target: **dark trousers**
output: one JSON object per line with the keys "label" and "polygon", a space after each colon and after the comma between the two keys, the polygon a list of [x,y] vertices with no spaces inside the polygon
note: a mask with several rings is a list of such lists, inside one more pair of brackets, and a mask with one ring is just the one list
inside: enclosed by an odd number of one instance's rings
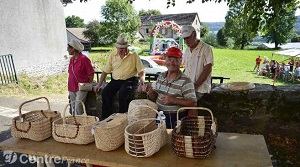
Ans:
{"label": "dark trousers", "polygon": [[[173,129],[175,128],[177,124],[177,113],[175,112],[170,113],[168,112],[164,112],[164,114],[166,117],[166,128],[169,129]],[[182,120],[180,119],[187,116],[187,112],[186,111],[184,112],[180,112],[179,114],[179,118],[178,120]]]}
{"label": "dark trousers", "polygon": [[113,98],[116,93],[119,92],[119,113],[124,113],[128,111],[128,107],[131,100],[130,92],[137,87],[138,81],[137,77],[132,77],[126,80],[117,80],[111,79],[111,80],[103,90],[102,93],[102,118],[104,119],[108,117],[115,112],[112,111]]}

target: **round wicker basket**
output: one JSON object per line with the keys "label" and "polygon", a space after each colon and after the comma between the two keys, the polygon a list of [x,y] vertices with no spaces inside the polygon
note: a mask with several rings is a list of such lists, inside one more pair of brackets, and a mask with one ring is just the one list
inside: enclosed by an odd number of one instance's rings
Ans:
{"label": "round wicker basket", "polygon": [[156,118],[151,118],[138,120],[127,126],[125,130],[125,149],[128,154],[135,157],[148,157],[159,151],[161,147],[165,145],[167,136],[166,125],[164,121],[162,120],[161,116],[157,111],[152,108],[148,106],[142,106],[148,108],[153,112],[159,116],[159,120],[160,120],[158,124],[156,124]]}
{"label": "round wicker basket", "polygon": [[147,99],[138,99],[136,100],[132,100],[129,105],[128,110],[128,123],[131,124],[136,121],[141,119],[150,118],[154,118],[156,117],[156,113],[152,111],[154,110],[152,109],[156,110],[158,109],[157,104]]}
{"label": "round wicker basket", "polygon": [[192,158],[206,158],[210,156],[212,149],[215,144],[216,139],[217,135],[217,126],[216,121],[211,110],[207,108],[199,107],[181,107],[177,112],[177,123],[178,121],[178,116],[180,111],[187,110],[204,110],[209,112],[211,116],[196,116],[190,117],[188,116],[181,119],[180,123],[173,129],[172,134],[172,150],[175,155]]}
{"label": "round wicker basket", "polygon": [[[30,139],[36,141],[41,141],[51,137],[52,127],[52,122],[60,118],[61,118],[60,113],[56,111],[52,111],[50,108],[50,104],[48,99],[45,97],[41,97],[34,99],[27,101],[26,101],[19,106],[19,116],[16,117],[12,119],[12,123],[11,132],[12,136],[18,138],[25,138]],[[48,109],[44,110],[37,110],[31,111],[25,114],[22,114],[22,105],[35,101],[40,99],[44,99],[47,101]]]}
{"label": "round wicker basket", "polygon": [[128,124],[127,115],[126,113],[115,113],[104,120],[93,125],[95,141],[96,145],[97,148],[103,151],[111,151],[116,149],[121,146],[124,142],[124,133],[125,129]]}
{"label": "round wicker basket", "polygon": [[67,104],[64,110],[62,118],[55,121],[53,123],[52,128],[53,126],[52,135],[53,137],[56,141],[65,143],[82,144],[88,144],[95,141],[93,134],[91,132],[92,127],[95,123],[99,121],[99,118],[94,116],[88,116],[87,117],[84,102],[80,101],[83,107],[83,111],[84,111],[83,115],[69,116],[65,116],[66,111],[68,107],[69,106],[73,103],[78,102],[77,100],[75,101],[70,102],[72,103]]}

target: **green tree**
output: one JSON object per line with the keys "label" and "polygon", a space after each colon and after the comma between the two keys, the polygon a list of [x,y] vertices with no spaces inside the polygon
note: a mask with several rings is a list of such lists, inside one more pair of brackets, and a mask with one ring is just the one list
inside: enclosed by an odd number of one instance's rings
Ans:
{"label": "green tree", "polygon": [[103,25],[101,21],[101,28],[102,36],[105,40],[115,42],[119,34],[125,34],[132,43],[134,40],[141,23],[140,19],[138,15],[131,4],[127,3],[127,0],[107,0],[105,5],[103,6],[101,12],[104,19]]}
{"label": "green tree", "polygon": [[224,28],[223,26],[217,33],[217,41],[220,46],[227,47],[227,39],[225,35]]}
{"label": "green tree", "polygon": [[201,38],[204,37],[208,36],[210,31],[210,28],[208,26],[201,22],[200,25],[201,25],[200,32],[200,36]]}
{"label": "green tree", "polygon": [[138,15],[141,16],[146,16],[151,14],[152,15],[161,15],[161,12],[159,10],[151,9],[147,10],[147,11],[143,9],[141,10],[140,10]]}
{"label": "green tree", "polygon": [[85,27],[84,23],[84,19],[81,19],[80,17],[73,15],[71,16],[69,16],[65,18],[66,26],[68,28],[81,28]]}
{"label": "green tree", "polygon": [[90,39],[92,43],[93,46],[99,46],[100,42],[101,26],[99,21],[95,20],[94,20],[90,22],[86,25],[87,30],[83,32],[83,33],[85,37]]}
{"label": "green tree", "polygon": [[295,12],[296,14],[296,8],[288,3],[286,4],[280,8],[274,8],[273,10],[266,14],[266,18],[267,16],[268,18],[262,28],[264,30],[263,33],[264,33],[263,37],[267,39],[267,42],[270,42],[275,43],[275,47],[277,50],[278,46],[278,45],[286,43],[287,40],[293,37],[294,33],[294,26],[296,22],[297,17],[296,19]]}
{"label": "green tree", "polygon": [[249,44],[250,40],[256,36],[256,31],[252,32],[248,30],[248,23],[246,22],[247,18],[242,17],[243,11],[244,2],[240,2],[242,3],[236,3],[234,6],[230,6],[228,13],[227,11],[227,15],[225,18],[226,21],[224,27],[224,33],[226,37],[229,37],[233,39],[236,48],[244,49],[245,46]]}

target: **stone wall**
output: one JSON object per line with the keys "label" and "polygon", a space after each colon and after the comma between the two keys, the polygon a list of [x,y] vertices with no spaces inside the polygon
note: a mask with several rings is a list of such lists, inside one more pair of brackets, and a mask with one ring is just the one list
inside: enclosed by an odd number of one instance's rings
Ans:
{"label": "stone wall", "polygon": [[[246,133],[261,134],[265,135],[271,133],[276,133],[300,139],[300,104],[299,106],[300,99],[300,85],[282,86],[277,87],[263,84],[255,84],[255,88],[248,91],[232,91],[224,90],[218,85],[214,85],[210,94],[205,95],[202,99],[198,101],[198,106],[206,107],[212,110],[218,122],[219,131],[228,132]],[[101,106],[102,106],[100,93],[96,95],[92,92],[90,92],[87,100],[88,106],[92,106],[94,115],[101,116]],[[141,94],[137,92],[133,92],[132,95],[135,99],[146,98],[146,94]],[[118,106],[117,95],[113,106],[115,111],[118,111]]]}
{"label": "stone wall", "polygon": [[64,56],[67,52],[67,41],[65,21],[63,6],[60,0],[2,0],[0,4],[0,18],[1,22],[0,27],[1,36],[0,41],[0,55],[12,54],[17,73],[24,72],[35,75],[34,70],[39,74],[52,74],[54,69],[61,71],[65,68],[64,64],[59,62],[64,60]]}

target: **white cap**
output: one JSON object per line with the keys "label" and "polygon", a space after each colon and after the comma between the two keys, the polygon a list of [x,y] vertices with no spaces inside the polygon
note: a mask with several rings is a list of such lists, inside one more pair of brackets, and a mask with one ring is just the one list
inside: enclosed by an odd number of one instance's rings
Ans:
{"label": "white cap", "polygon": [[185,38],[190,36],[192,33],[193,31],[194,33],[195,29],[193,26],[189,25],[186,25],[182,27],[182,33],[181,38]]}

